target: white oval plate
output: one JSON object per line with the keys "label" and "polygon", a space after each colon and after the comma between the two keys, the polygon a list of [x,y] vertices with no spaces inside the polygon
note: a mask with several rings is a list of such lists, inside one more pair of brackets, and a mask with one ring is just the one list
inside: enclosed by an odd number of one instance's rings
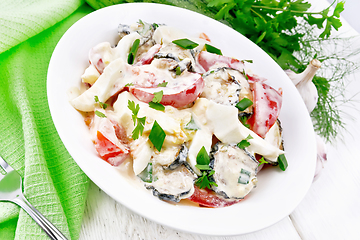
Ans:
{"label": "white oval plate", "polygon": [[[305,196],[311,184],[314,174],[316,159],[316,146],[314,133],[309,115],[301,98],[291,81],[278,65],[262,50],[242,35],[230,28],[208,17],[180,8],[164,5],[144,3],[130,3],[117,5],[101,9],[90,14],[79,20],[66,32],[57,45],[53,53],[48,70],[47,88],[49,105],[52,117],[57,130],[66,148],[77,163],[87,176],[105,192],[114,199],[138,214],[161,224],[183,231],[210,235],[236,235],[248,233],[268,227],[289,215]],[[251,69],[257,74],[268,79],[268,83],[274,87],[283,89],[283,105],[280,117],[283,127],[286,154],[289,165],[285,173],[278,168],[269,168],[259,173],[258,178],[258,187],[251,192],[246,199],[235,205],[217,209],[203,208],[185,205],[170,204],[153,197],[149,191],[136,187],[114,168],[98,157],[89,136],[88,130],[84,123],[83,118],[68,102],[67,91],[74,86],[80,86],[80,77],[88,65],[88,51],[98,43],[105,41],[115,44],[117,37],[117,28],[119,23],[128,24],[138,22],[139,19],[151,23],[163,23],[183,30],[192,36],[198,36],[202,32],[206,33],[214,45],[221,49],[224,55],[235,57],[239,59],[252,59]]]}

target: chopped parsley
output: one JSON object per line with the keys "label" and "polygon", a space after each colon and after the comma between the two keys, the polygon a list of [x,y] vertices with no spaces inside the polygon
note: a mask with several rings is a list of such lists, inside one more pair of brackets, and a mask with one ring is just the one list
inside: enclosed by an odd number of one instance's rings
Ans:
{"label": "chopped parsley", "polygon": [[263,164],[267,164],[270,162],[268,162],[263,158],[265,157],[261,157],[261,159],[259,159],[259,162],[258,166],[259,166]]}
{"label": "chopped parsley", "polygon": [[132,83],[128,83],[124,86],[127,87],[129,87],[135,85]]}
{"label": "chopped parsley", "polygon": [[168,83],[169,82],[162,82],[164,83],[159,83],[157,87],[166,87]]}
{"label": "chopped parsley", "polygon": [[254,138],[249,134],[246,138],[239,142],[237,145],[240,149],[244,149],[249,146],[250,146],[250,143],[247,141]]}
{"label": "chopped parsley", "polygon": [[[163,95],[163,91],[162,90],[158,92],[156,92],[155,91],[154,96],[151,102],[149,102],[149,107],[150,107],[157,110],[162,111],[166,110],[165,109],[164,105],[159,102],[162,100]],[[167,82],[166,82],[163,85],[167,86]]]}
{"label": "chopped parsley", "polygon": [[146,118],[145,116],[142,118],[138,118],[138,116],[137,116],[140,109],[139,103],[135,105],[135,102],[133,101],[128,100],[128,107],[132,112],[132,117],[134,124],[135,127],[132,133],[132,137],[134,141],[135,140],[139,138],[139,136],[141,136],[143,132]]}
{"label": "chopped parsley", "polygon": [[215,172],[216,171],[212,170],[208,173],[205,171],[202,172],[202,176],[199,177],[195,182],[195,183],[200,189],[205,188],[211,189],[211,186],[219,186],[214,182],[209,180],[209,177],[213,175]]}
{"label": "chopped parsley", "polygon": [[198,46],[199,44],[196,43],[188,39],[184,38],[185,39],[180,39],[172,41],[172,43],[173,43],[185,49],[192,49]]}
{"label": "chopped parsley", "polygon": [[155,119],[153,126],[149,135],[149,139],[157,150],[160,152],[165,139],[166,135],[164,131],[161,127],[157,122]]}
{"label": "chopped parsley", "polygon": [[99,100],[98,96],[94,96],[94,99],[96,103],[99,103],[100,107],[104,109],[106,109],[108,106],[108,104],[104,103]]}
{"label": "chopped parsley", "polygon": [[200,170],[202,174],[195,182],[195,184],[201,188],[206,188],[211,189],[211,186],[219,186],[209,178],[216,172],[209,167],[210,162],[210,158],[204,146],[200,149],[196,159],[197,163],[195,166]]}
{"label": "chopped parsley", "polygon": [[240,122],[246,127],[250,129],[250,125],[246,123],[248,119],[248,117],[246,116],[241,116],[240,118]]}
{"label": "chopped parsley", "polygon": [[160,102],[162,99],[163,95],[163,91],[162,90],[158,92],[155,92],[154,94],[154,98],[153,96],[152,102],[159,103],[160,103]]}

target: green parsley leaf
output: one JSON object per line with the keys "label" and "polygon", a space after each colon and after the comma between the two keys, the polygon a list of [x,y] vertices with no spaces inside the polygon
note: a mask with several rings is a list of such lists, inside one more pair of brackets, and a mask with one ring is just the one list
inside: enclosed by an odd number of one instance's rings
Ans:
{"label": "green parsley leaf", "polygon": [[183,39],[174,40],[171,42],[185,49],[192,49],[198,46],[199,44],[196,43],[188,39],[185,38]]}
{"label": "green parsley leaf", "polygon": [[140,43],[140,39],[136,39],[133,44],[132,47],[131,47],[129,52],[127,62],[128,60],[128,64],[133,64],[135,59],[136,54]]}
{"label": "green parsley leaf", "polygon": [[208,154],[204,146],[203,146],[198,153],[196,159],[197,164],[202,165],[209,165],[210,161],[209,155]]}
{"label": "green parsley leaf", "polygon": [[157,103],[151,101],[150,103],[149,101],[149,107],[154,109],[157,110],[161,111],[165,111],[165,106],[163,104]]}
{"label": "green parsley leaf", "polygon": [[196,124],[193,118],[193,116],[191,116],[191,120],[188,122],[184,128],[190,130],[198,130],[200,129]]}
{"label": "green parsley leaf", "polygon": [[208,44],[205,44],[205,48],[208,52],[213,53],[218,55],[222,55],[222,54],[221,50]]}
{"label": "green parsley leaf", "polygon": [[132,132],[132,137],[135,141],[137,139],[142,135],[144,128],[146,117],[140,118],[139,119],[137,115],[140,109],[139,103],[135,105],[135,102],[133,101],[128,100],[128,107],[132,112],[132,117],[134,124],[135,127],[133,131]]}
{"label": "green parsley leaf", "polygon": [[240,122],[246,127],[250,129],[250,125],[246,123],[248,119],[248,117],[244,115],[245,116],[241,116],[240,118]]}
{"label": "green parsley leaf", "polygon": [[152,102],[156,103],[160,103],[161,100],[163,95],[163,91],[162,90],[158,92],[155,92],[154,94],[154,98],[153,96]]}
{"label": "green parsley leaf", "polygon": [[153,125],[153,126],[149,135],[149,139],[157,150],[160,152],[165,139],[166,135],[164,131],[161,127],[157,122],[156,119]]}
{"label": "green parsley leaf", "polygon": [[243,111],[252,105],[253,103],[250,99],[246,98],[243,98],[243,99],[239,101],[236,105],[237,108],[241,111]]}
{"label": "green parsley leaf", "polygon": [[105,118],[106,118],[106,115],[103,113],[97,110],[96,109],[95,113],[98,117]]}
{"label": "green parsley leaf", "polygon": [[260,160],[259,158],[259,162],[258,166],[262,165],[263,164],[267,164],[270,162],[267,162],[264,158],[263,156]]}
{"label": "green parsley leaf", "polygon": [[99,103],[100,107],[104,109],[106,109],[108,106],[108,104],[104,103],[99,100],[98,96],[94,96],[94,99],[96,103]]}
{"label": "green parsley leaf", "polygon": [[284,154],[280,154],[282,155],[279,155],[278,160],[279,166],[281,170],[285,171],[288,166],[287,160]]}
{"label": "green parsley leaf", "polygon": [[169,82],[165,82],[158,84],[157,88],[158,87],[166,87],[168,83]]}
{"label": "green parsley leaf", "polygon": [[214,182],[209,180],[209,177],[213,175],[214,174],[214,170],[213,170],[209,173],[205,172],[202,172],[202,176],[198,178],[195,182],[196,185],[199,186],[200,189],[205,188],[211,189],[211,186],[219,186]]}
{"label": "green parsley leaf", "polygon": [[136,125],[137,115],[140,109],[140,107],[137,103],[136,106],[134,101],[132,101],[128,100],[128,107],[132,112],[132,118],[134,123],[134,127]]}
{"label": "green parsley leaf", "polygon": [[244,139],[237,144],[237,145],[240,149],[244,149],[249,146],[250,146],[250,143],[247,141],[254,138],[250,135],[248,135],[247,138]]}

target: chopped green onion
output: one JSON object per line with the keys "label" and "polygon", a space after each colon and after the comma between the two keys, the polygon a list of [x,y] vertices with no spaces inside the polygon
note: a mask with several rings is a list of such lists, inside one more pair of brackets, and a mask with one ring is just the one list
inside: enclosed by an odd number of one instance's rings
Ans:
{"label": "chopped green onion", "polygon": [[147,167],[138,175],[141,179],[143,181],[149,183],[153,182],[153,174],[152,176],[153,172],[152,163],[148,163]]}
{"label": "chopped green onion", "polygon": [[133,64],[135,59],[136,54],[140,43],[140,39],[136,39],[133,44],[131,48],[130,49],[128,57],[128,64]]}
{"label": "chopped green onion", "polygon": [[253,63],[253,60],[242,60],[242,62],[246,62]]}
{"label": "chopped green onion", "polygon": [[149,107],[154,109],[157,110],[161,111],[165,111],[165,106],[162,104],[154,102],[150,101],[152,102],[149,102]]}
{"label": "chopped green onion", "polygon": [[249,182],[251,173],[248,171],[242,168],[240,172],[240,175],[238,179],[238,183],[244,184],[248,184]]}
{"label": "chopped green onion", "polygon": [[153,96],[152,102],[156,103],[160,103],[161,100],[163,96],[163,92],[162,90],[158,92],[155,92],[154,94],[154,98]]}
{"label": "chopped green onion", "polygon": [[198,46],[198,44],[190,40],[185,38],[186,39],[180,39],[172,41],[172,43],[173,43],[185,49],[192,49]]}
{"label": "chopped green onion", "polygon": [[179,66],[177,68],[176,66],[175,73],[176,71],[176,75],[181,75],[181,70]]}
{"label": "chopped green onion", "polygon": [[97,110],[96,109],[95,113],[98,117],[105,118],[106,118],[106,115],[103,113]]}
{"label": "chopped green onion", "polygon": [[198,130],[200,129],[196,124],[193,118],[193,116],[191,116],[191,120],[188,122],[184,128],[188,130]]}
{"label": "chopped green onion", "polygon": [[164,131],[161,127],[157,122],[156,119],[153,125],[153,126],[149,135],[149,139],[157,150],[160,152],[165,139],[166,135]]}
{"label": "chopped green onion", "polygon": [[279,155],[278,160],[279,166],[281,170],[285,171],[287,169],[288,165],[287,160],[284,154],[280,154],[282,155]]}
{"label": "chopped green onion", "polygon": [[209,165],[202,165],[196,164],[195,166],[200,170],[212,170]]}
{"label": "chopped green onion", "polygon": [[213,53],[218,55],[222,55],[222,54],[221,50],[208,44],[205,44],[205,48],[208,52]]}
{"label": "chopped green onion", "polygon": [[202,165],[209,165],[210,161],[209,155],[208,154],[204,146],[203,146],[198,153],[196,159],[197,164]]}
{"label": "chopped green onion", "polygon": [[243,99],[239,101],[236,105],[236,106],[240,111],[244,111],[244,110],[249,107],[254,103],[249,99],[247,98],[243,98]]}

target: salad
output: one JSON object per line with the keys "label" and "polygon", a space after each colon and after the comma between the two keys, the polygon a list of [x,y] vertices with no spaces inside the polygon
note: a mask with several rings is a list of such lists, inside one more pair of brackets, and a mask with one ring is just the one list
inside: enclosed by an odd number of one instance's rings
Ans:
{"label": "salad", "polygon": [[215,47],[204,32],[197,37],[190,36],[178,29],[168,26],[140,21],[131,25],[120,24],[118,30],[120,39],[115,47],[108,42],[100,43],[89,51],[89,64],[81,78],[85,89],[81,91],[72,89],[71,105],[84,114],[85,123],[89,128],[91,139],[99,156],[113,166],[121,168],[125,161],[131,161],[133,173],[153,195],[164,201],[179,202],[186,199],[204,207],[220,207],[229,206],[240,201],[257,185],[257,174],[264,165],[278,166],[284,171],[288,165],[284,154],[281,124],[278,118],[282,102],[282,89],[277,90],[266,84],[266,80],[253,73],[247,66],[252,61],[223,56],[221,50]]}

